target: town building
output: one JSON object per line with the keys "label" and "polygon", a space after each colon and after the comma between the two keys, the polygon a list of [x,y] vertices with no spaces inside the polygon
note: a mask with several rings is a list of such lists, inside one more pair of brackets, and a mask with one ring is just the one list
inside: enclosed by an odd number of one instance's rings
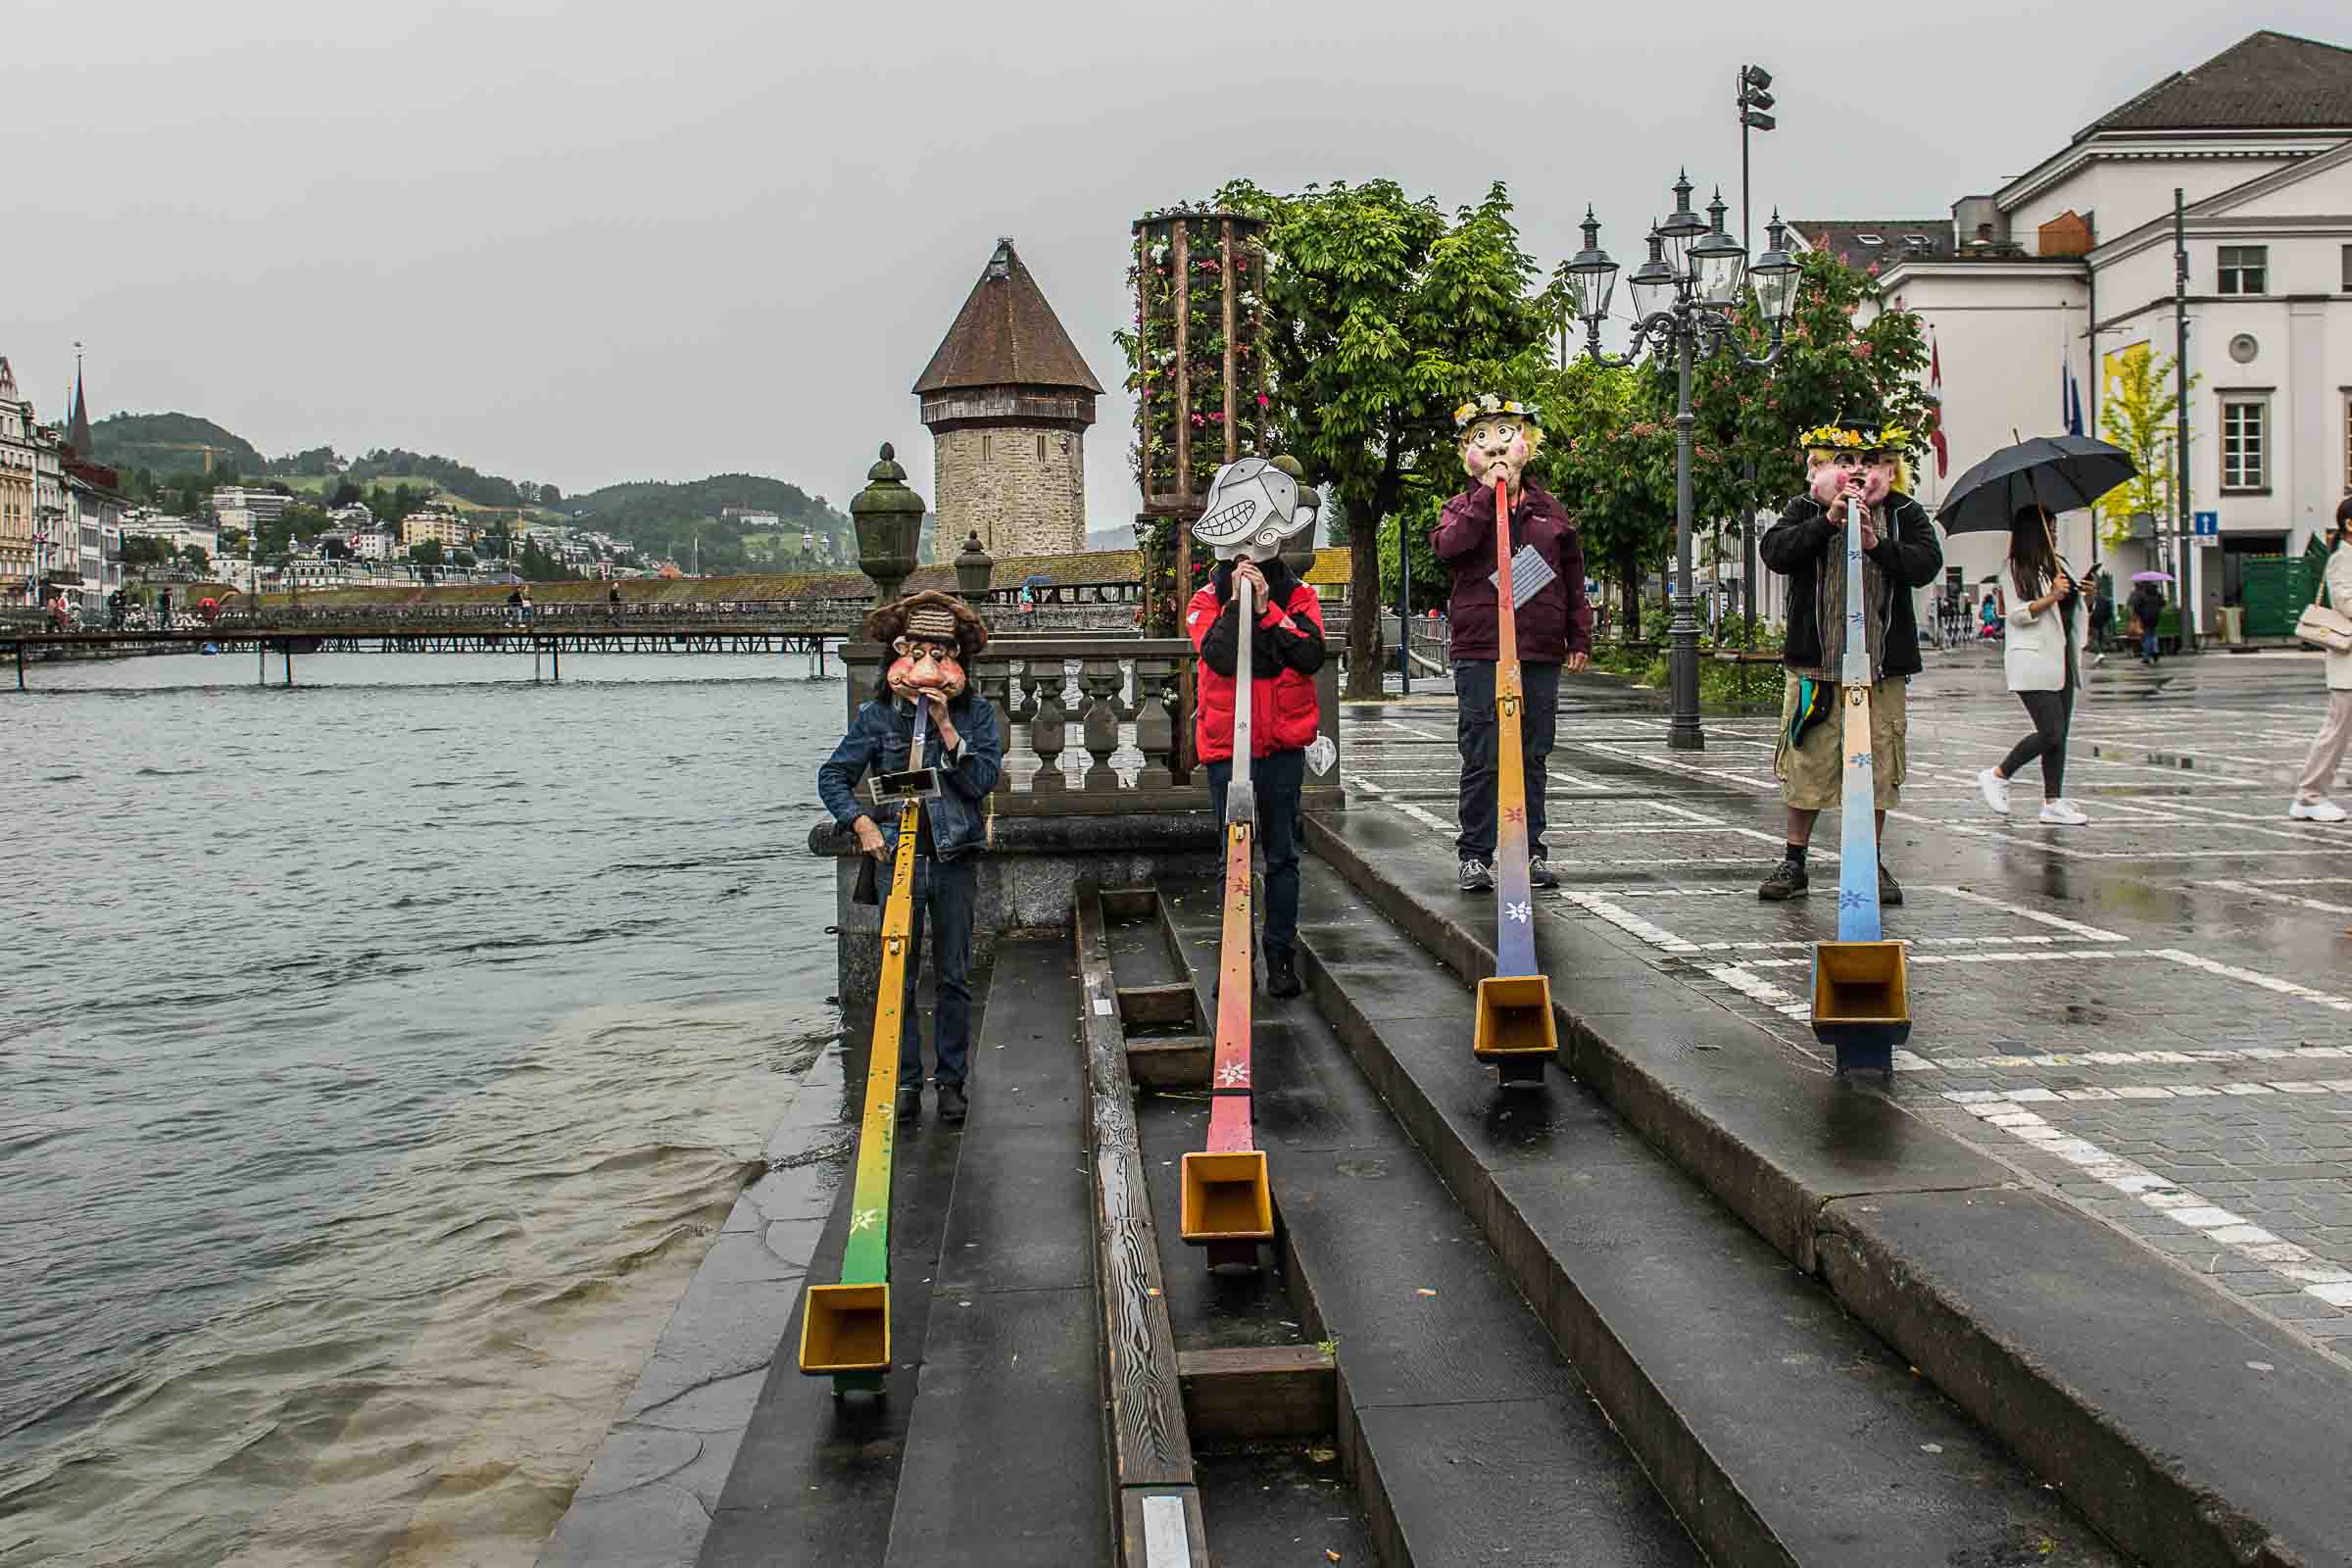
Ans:
{"label": "town building", "polygon": [[[2212,532],[2183,550],[2174,515],[2143,522],[2124,544],[2094,543],[2089,511],[2061,517],[2060,547],[2076,563],[2094,550],[2121,578],[2140,569],[2182,571],[2196,628],[2217,631],[2223,606],[2248,608],[2247,633],[2282,635],[2287,627],[2255,622],[2254,605],[2275,621],[2278,596],[2259,591],[2328,524],[2352,483],[2352,49],[2265,30],[2114,107],[2026,172],[1932,220],[1799,221],[1801,242],[1877,275],[1886,306],[1917,312],[1932,336],[1939,363],[1949,471],[1921,476],[1924,502],[2012,436],[2056,433],[2079,401],[2083,434],[2101,434],[2101,413],[2136,361],[2161,363],[2181,352],[2190,375],[2187,514],[2212,515]],[[2004,544],[1992,533],[1951,539],[1946,560],[1967,585],[1996,571]],[[2176,326],[2176,190],[2186,281]]]}
{"label": "town building", "polygon": [[32,403],[21,395],[9,360],[0,355],[0,605],[29,605],[37,592],[37,568],[34,552],[35,485],[35,422]]}
{"label": "town building", "polygon": [[933,492],[940,539],[960,539],[976,531],[985,549],[996,555],[1065,554],[1085,549],[1084,439],[1102,389],[1008,238],[1000,240],[974,288],[915,387],[921,417],[934,436]]}
{"label": "town building", "polygon": [[402,520],[400,538],[403,546],[413,546],[428,542],[438,542],[448,549],[464,547],[471,541],[474,531],[464,518],[452,512],[426,511],[413,514]]}
{"label": "town building", "polygon": [[232,527],[251,534],[261,527],[280,521],[291,499],[275,491],[247,487],[221,486],[212,492],[211,503],[214,514],[223,527]]}

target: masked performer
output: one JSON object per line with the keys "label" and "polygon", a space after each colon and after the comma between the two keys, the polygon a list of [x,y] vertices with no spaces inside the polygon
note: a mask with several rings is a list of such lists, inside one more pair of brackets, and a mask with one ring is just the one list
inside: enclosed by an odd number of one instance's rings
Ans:
{"label": "masked performer", "polygon": [[1458,886],[1464,891],[1490,891],[1497,826],[1495,679],[1498,651],[1494,481],[1506,481],[1515,589],[1524,597],[1535,560],[1549,578],[1516,606],[1516,634],[1524,693],[1521,741],[1530,834],[1531,881],[1541,888],[1557,884],[1545,858],[1547,758],[1554,744],[1560,671],[1583,671],[1591,649],[1591,612],[1586,600],[1584,559],[1575,527],[1555,498],[1524,476],[1544,438],[1536,409],[1487,394],[1455,410],[1460,458],[1473,486],[1446,502],[1433,537],[1434,552],[1453,572],[1448,609],[1457,699],[1457,740],[1462,762],[1458,808]]}
{"label": "masked performer", "polygon": [[[1838,683],[1849,636],[1866,637],[1872,678],[1872,769],[1880,843],[1879,888],[1882,906],[1900,906],[1902,891],[1886,867],[1884,824],[1905,775],[1906,681],[1921,668],[1912,594],[1937,578],[1943,558],[1926,511],[1904,491],[1903,452],[1913,438],[1904,428],[1831,424],[1805,432],[1798,442],[1807,452],[1807,490],[1790,501],[1758,545],[1765,566],[1788,578],[1785,662],[1787,688],[1775,766],[1788,809],[1786,855],[1759,886],[1759,897],[1772,902],[1808,894],[1807,851],[1818,813],[1841,800],[1843,767]],[[1847,605],[1844,546],[1848,504],[1862,503],[1863,606]]]}
{"label": "masked performer", "polygon": [[[860,776],[930,766],[940,769],[940,794],[923,805],[915,862],[910,953],[919,954],[928,922],[937,989],[933,1030],[939,1115],[949,1122],[965,1116],[971,996],[968,978],[976,896],[976,858],[986,840],[982,807],[1001,776],[1002,744],[993,706],[970,686],[965,670],[989,638],[986,626],[972,611],[947,594],[926,590],[880,608],[866,617],[865,635],[894,653],[875,698],[859,706],[847,733],[817,774],[820,800],[835,819],[855,834],[860,851],[890,868],[898,831],[895,812],[882,823],[855,793]],[[908,966],[897,1111],[902,1121],[919,1114],[922,1069],[914,1001],[919,965]],[[917,703],[925,709],[925,751],[918,762],[909,760]]]}

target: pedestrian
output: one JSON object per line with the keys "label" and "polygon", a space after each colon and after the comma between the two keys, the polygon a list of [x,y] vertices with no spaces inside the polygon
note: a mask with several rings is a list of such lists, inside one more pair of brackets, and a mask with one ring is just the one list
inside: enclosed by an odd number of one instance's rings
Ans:
{"label": "pedestrian", "polygon": [[2154,580],[2137,581],[2129,598],[2128,606],[2137,627],[2140,646],[2138,654],[2139,662],[2152,665],[2160,662],[2161,652],[2158,633],[2158,622],[2165,605],[2165,596]]}
{"label": "pedestrian", "polygon": [[[1807,456],[1808,489],[1791,499],[1758,544],[1765,566],[1787,577],[1786,692],[1775,760],[1787,812],[1786,854],[1759,885],[1758,898],[1772,902],[1807,896],[1809,840],[1821,809],[1842,803],[1844,761],[1838,687],[1851,635],[1862,634],[1872,683],[1871,729],[1873,789],[1880,849],[1878,876],[1881,905],[1899,907],[1904,896],[1886,863],[1884,825],[1907,773],[1907,678],[1921,671],[1912,592],[1935,580],[1941,567],[1940,548],[1928,514],[1902,487],[1912,431],[1875,422],[1820,426],[1799,437]],[[1848,606],[1844,541],[1848,506],[1861,504],[1862,606]]]}
{"label": "pedestrian", "polygon": [[615,582],[610,587],[608,595],[609,618],[613,625],[618,625],[622,612],[622,596]]}
{"label": "pedestrian", "polygon": [[159,614],[162,628],[166,630],[172,629],[172,591],[167,587],[159,591],[158,600]]}
{"label": "pedestrian", "polygon": [[519,625],[521,620],[524,596],[518,587],[511,590],[506,602],[509,612],[509,620]]}
{"label": "pedestrian", "polygon": [[1547,760],[1555,740],[1560,675],[1585,669],[1591,652],[1591,617],[1584,595],[1585,562],[1575,526],[1555,497],[1525,476],[1544,440],[1538,409],[1489,393],[1455,409],[1459,457],[1472,485],[1444,504],[1432,540],[1435,555],[1452,570],[1447,610],[1457,699],[1457,747],[1462,760],[1458,796],[1457,885],[1463,892],[1491,891],[1496,839],[1498,737],[1494,695],[1499,642],[1494,483],[1504,481],[1513,550],[1516,640],[1522,679],[1521,747],[1533,886],[1556,886],[1545,846]]}
{"label": "pedestrian", "polygon": [[519,615],[523,623],[527,625],[533,617],[533,603],[528,588],[524,587],[519,592]]}
{"label": "pedestrian", "polygon": [[2000,635],[2002,620],[1997,599],[1993,593],[1988,591],[1980,605],[1981,640],[1994,640]]}
{"label": "pedestrian", "polygon": [[2089,611],[2089,632],[2094,665],[2103,664],[2112,636],[2116,609],[2111,574],[2099,571]]}
{"label": "pedestrian", "polygon": [[[2327,797],[2327,792],[2352,743],[2352,651],[2330,649],[2324,655],[2329,701],[2328,712],[2308,753],[2289,815],[2295,819],[2333,823],[2345,821],[2348,812]],[[2352,615],[2352,496],[2348,496],[2337,506],[2322,592],[2338,614]]]}
{"label": "pedestrian", "polygon": [[2002,591],[2010,606],[2003,658],[2007,686],[2020,698],[2034,728],[1997,765],[1979,771],[1980,793],[1996,814],[2010,811],[2009,782],[2027,762],[2039,758],[2045,795],[2038,821],[2046,825],[2079,826],[2088,817],[2063,795],[2065,753],[2076,690],[2082,686],[2081,658],[2087,622],[2081,587],[2070,577],[2056,552],[2050,514],[2038,505],[2027,505],[2014,514],[2009,552],[2001,567]]}
{"label": "pedestrian", "polygon": [[1031,586],[1025,583],[1018,590],[1017,600],[1018,613],[1025,632],[1033,620],[1036,606],[1035,594]]}
{"label": "pedestrian", "polygon": [[940,768],[940,794],[921,805],[912,887],[913,917],[906,970],[897,1115],[904,1121],[919,1115],[922,1072],[915,992],[925,927],[929,926],[936,986],[933,1026],[938,1113],[945,1122],[962,1122],[967,1112],[971,997],[969,973],[977,885],[977,860],[988,833],[983,808],[1002,772],[1002,747],[993,705],[966,676],[989,634],[979,615],[947,594],[927,590],[874,610],[864,620],[864,636],[895,652],[872,699],[860,705],[843,738],[818,772],[819,798],[832,817],[855,835],[858,850],[894,873],[899,822],[879,823],[855,793],[861,776],[908,770],[917,703],[926,710],[926,735],[920,765]]}
{"label": "pedestrian", "polygon": [[1314,676],[1327,658],[1321,608],[1315,590],[1277,556],[1265,561],[1221,561],[1188,607],[1186,628],[1200,656],[1196,712],[1196,750],[1207,772],[1213,818],[1223,823],[1232,769],[1240,625],[1237,581],[1248,581],[1256,612],[1251,626],[1250,778],[1256,808],[1255,837],[1265,856],[1265,916],[1262,941],[1268,995],[1286,999],[1301,992],[1295,965],[1299,889],[1305,750],[1319,734],[1320,714]]}

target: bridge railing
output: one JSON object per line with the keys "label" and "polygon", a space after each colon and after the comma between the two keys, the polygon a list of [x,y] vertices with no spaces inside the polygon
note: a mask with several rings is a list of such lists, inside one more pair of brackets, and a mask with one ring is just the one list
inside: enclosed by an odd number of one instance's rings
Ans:
{"label": "bridge railing", "polygon": [[[229,630],[297,629],[319,632],[420,628],[455,633],[473,631],[654,630],[713,629],[853,632],[872,607],[870,599],[805,599],[784,601],[608,603],[537,603],[525,609],[500,603],[331,605],[270,605],[223,610],[211,624]],[[1011,602],[991,602],[980,608],[990,626],[1009,631],[1110,632],[1133,627],[1134,604],[1112,600],[1040,606],[1024,616]],[[175,621],[194,624],[191,613],[175,611]]]}
{"label": "bridge railing", "polygon": [[[1050,637],[994,637],[969,673],[995,710],[1006,762],[991,807],[1000,815],[1035,815],[1207,809],[1206,771],[1195,763],[1193,742],[1198,656],[1188,639]],[[1333,744],[1329,770],[1306,774],[1306,804],[1309,810],[1340,803],[1337,662],[1328,661],[1317,675],[1322,734]],[[848,643],[841,652],[848,682],[846,718],[876,692],[888,652],[874,643]]]}

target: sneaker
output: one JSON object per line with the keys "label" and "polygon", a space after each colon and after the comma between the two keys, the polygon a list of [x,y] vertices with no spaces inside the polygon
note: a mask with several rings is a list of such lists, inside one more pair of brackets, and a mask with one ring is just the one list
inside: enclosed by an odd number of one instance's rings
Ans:
{"label": "sneaker", "polygon": [[1882,860],[1878,867],[1878,885],[1881,907],[1898,907],[1904,904],[1903,890]]}
{"label": "sneaker", "polygon": [[1268,949],[1266,956],[1266,990],[1271,997],[1282,999],[1293,998],[1301,994],[1302,987],[1296,970],[1293,955],[1286,951]]}
{"label": "sneaker", "polygon": [[1549,888],[1558,886],[1558,876],[1545,858],[1538,857],[1530,860],[1530,877],[1532,886],[1540,888]]}
{"label": "sneaker", "polygon": [[1981,792],[1989,808],[1998,814],[2007,815],[2011,809],[2008,781],[2000,776],[1995,769],[1989,767],[1980,771],[1977,781]]}
{"label": "sneaker", "polygon": [[2087,821],[2086,815],[2069,801],[2060,800],[2045,803],[2040,809],[2038,820],[2043,824],[2072,826],[2084,825]]}
{"label": "sneaker", "polygon": [[902,1122],[911,1122],[919,1117],[921,1096],[919,1088],[903,1087],[898,1091],[896,1110],[897,1119]]}
{"label": "sneaker", "polygon": [[2316,802],[2306,803],[2298,799],[2290,805],[2289,814],[2291,819],[2316,821],[2326,823],[2337,823],[2346,820],[2349,813],[2331,801],[2324,798]]}
{"label": "sneaker", "polygon": [[2092,662],[2094,665],[2102,665],[2106,661],[2107,656],[2104,652],[2094,655]]}
{"label": "sneaker", "polygon": [[1476,859],[1465,859],[1460,862],[1457,885],[1460,891],[1469,892],[1493,891],[1494,885],[1490,869],[1484,861]]}
{"label": "sneaker", "polygon": [[1758,895],[1761,900],[1778,902],[1807,896],[1809,889],[1809,878],[1805,867],[1794,860],[1785,858],[1772,869],[1758,888]]}
{"label": "sneaker", "polygon": [[940,1083],[937,1090],[939,1118],[944,1122],[953,1124],[964,1122],[968,1109],[968,1101],[961,1083]]}

